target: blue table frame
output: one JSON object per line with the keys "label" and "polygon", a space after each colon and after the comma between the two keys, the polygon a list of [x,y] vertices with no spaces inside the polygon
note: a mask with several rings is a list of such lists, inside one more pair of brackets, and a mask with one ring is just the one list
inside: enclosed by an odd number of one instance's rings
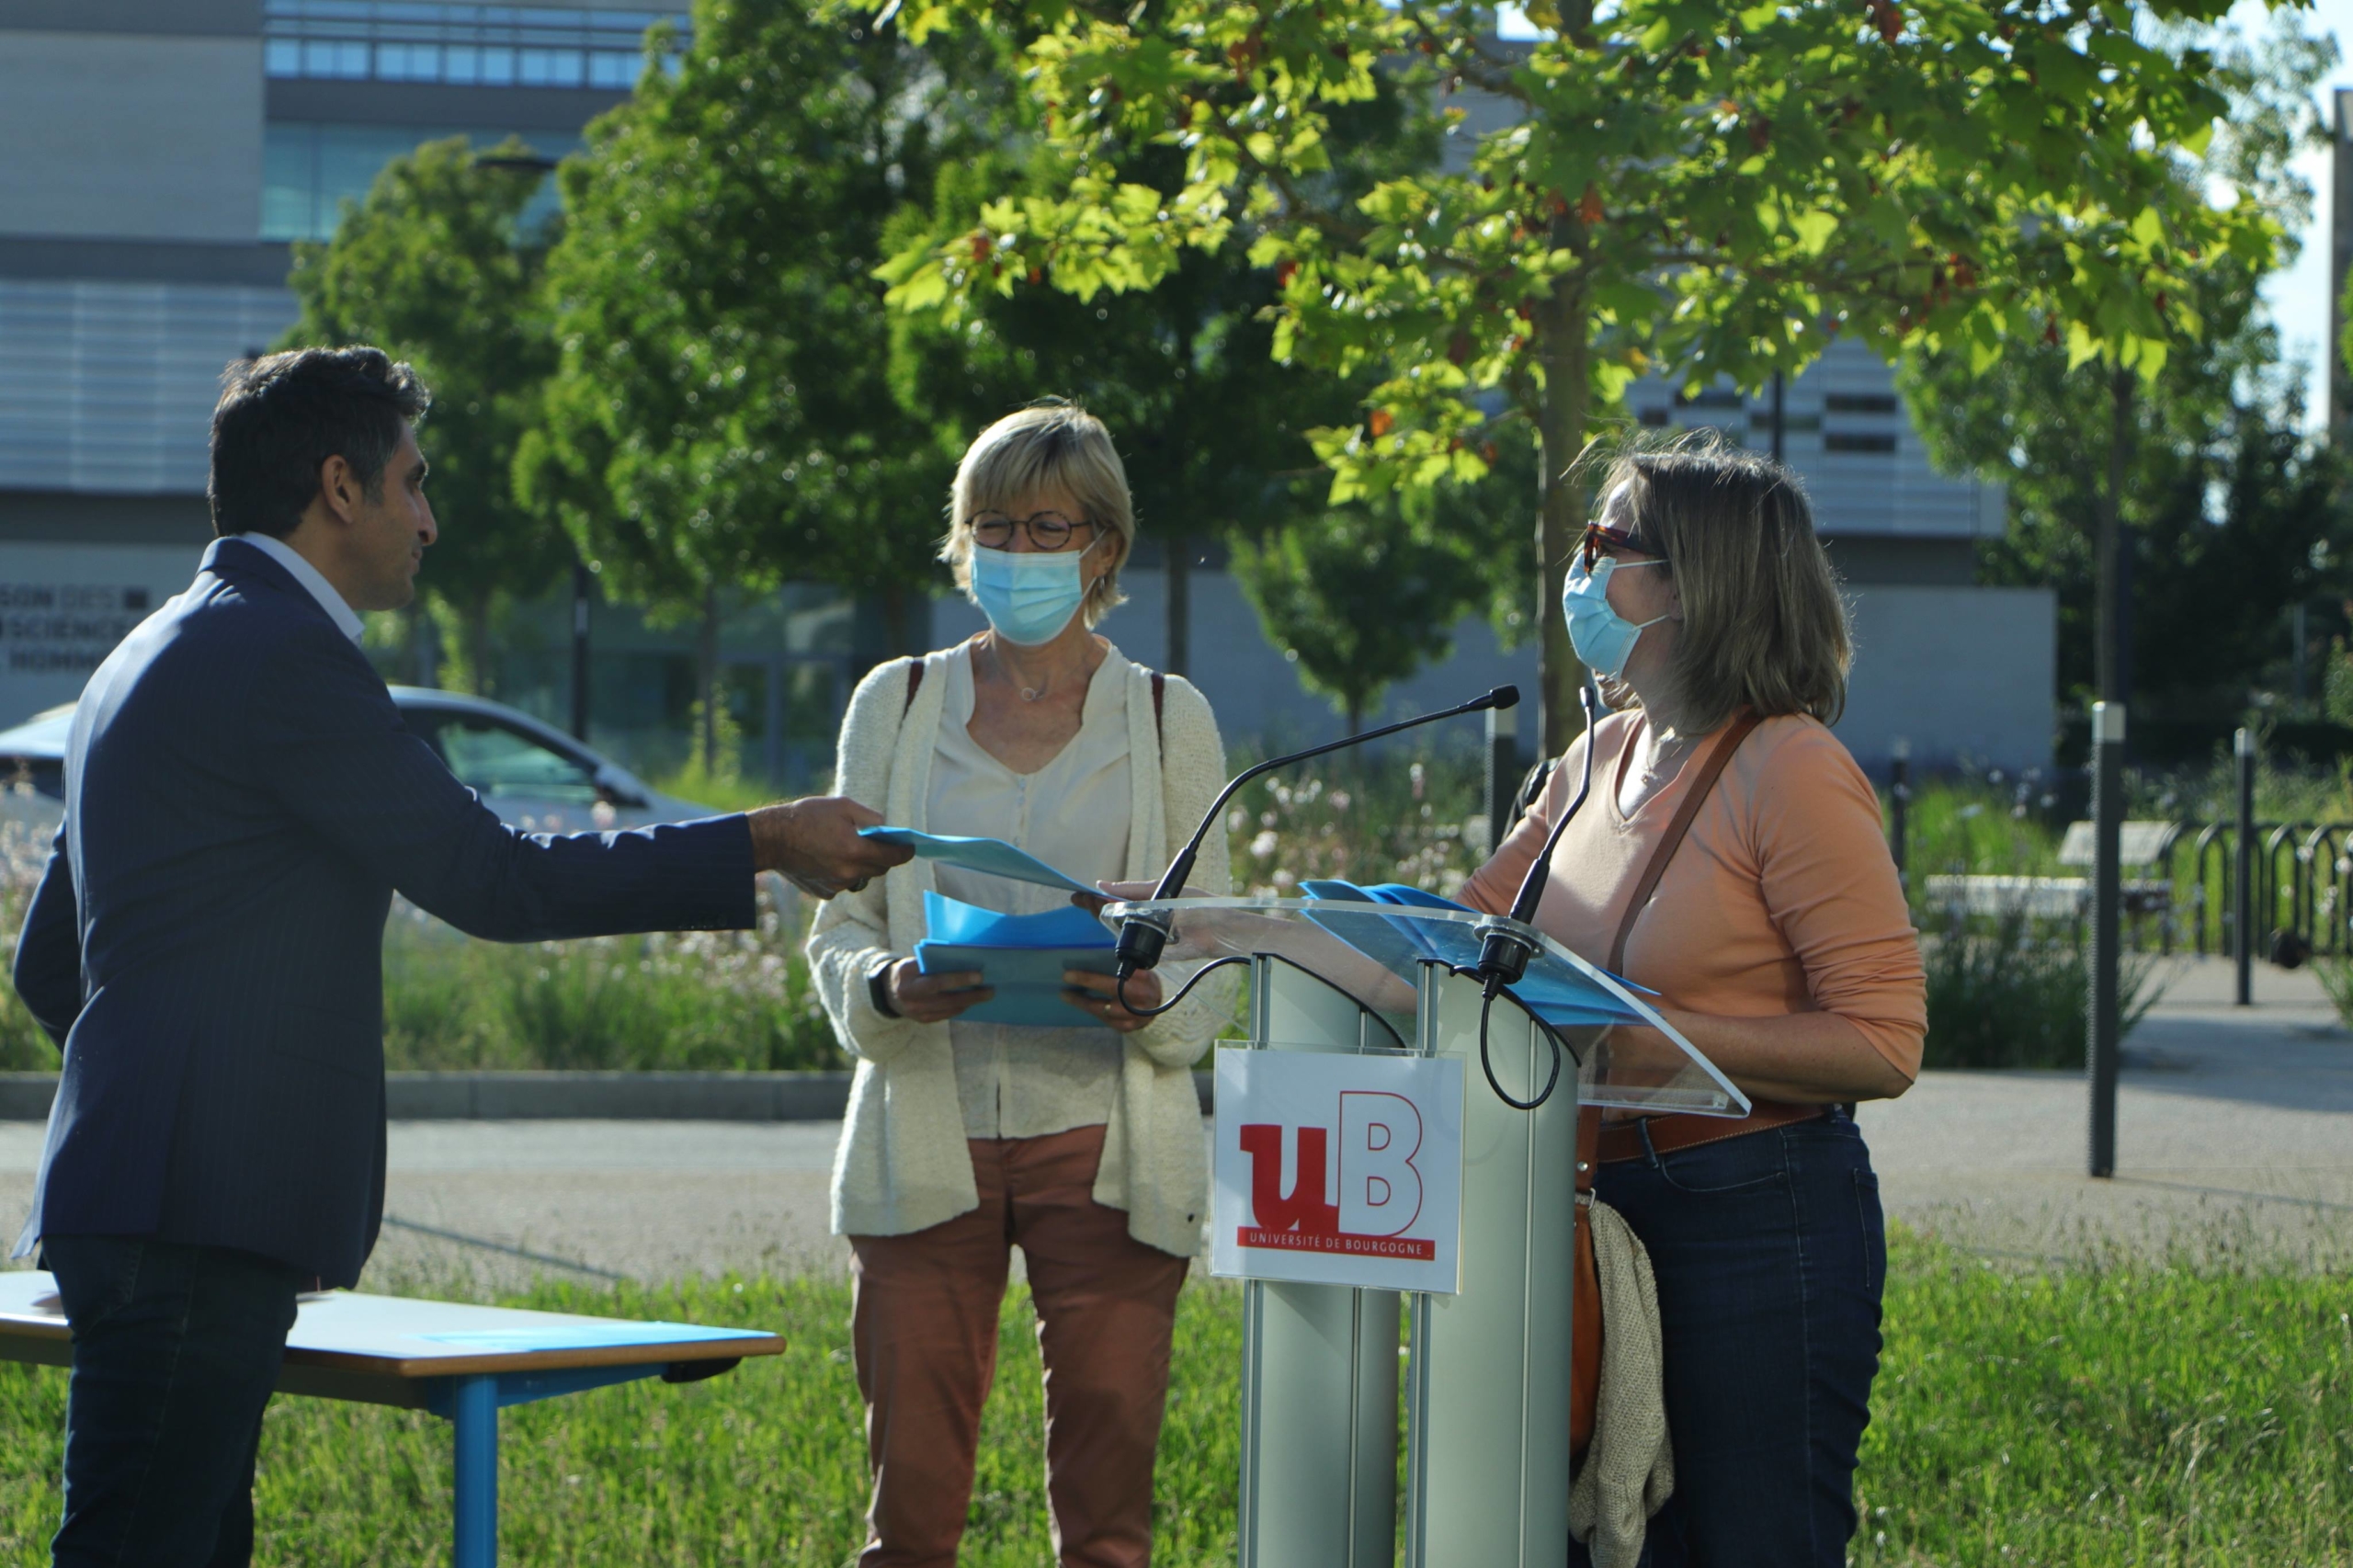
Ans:
{"label": "blue table frame", "polygon": [[[494,1568],[497,1549],[499,1411],[503,1408],[656,1376],[672,1382],[692,1381],[726,1372],[745,1358],[779,1354],[784,1342],[773,1334],[553,1313],[339,1291],[302,1299],[277,1392],[425,1410],[452,1423],[454,1449],[453,1557],[455,1568]],[[46,1273],[0,1272],[0,1359],[69,1367],[71,1335],[53,1304],[53,1285]]]}

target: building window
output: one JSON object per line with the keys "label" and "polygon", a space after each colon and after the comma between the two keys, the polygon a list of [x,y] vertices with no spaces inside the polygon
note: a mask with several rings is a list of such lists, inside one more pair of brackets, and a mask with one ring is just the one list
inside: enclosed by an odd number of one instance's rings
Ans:
{"label": "building window", "polygon": [[1896,436],[1887,433],[1827,432],[1822,437],[1825,452],[1872,453],[1893,453],[1896,449]]}
{"label": "building window", "polygon": [[[518,138],[539,155],[557,160],[579,149],[578,137],[489,130],[394,127],[272,121],[265,129],[262,239],[275,241],[331,239],[340,218],[344,200],[362,201],[385,165],[425,142],[462,134],[479,150]],[[533,227],[555,210],[559,198],[551,174],[518,217],[524,228]]]}
{"label": "building window", "polygon": [[392,0],[266,0],[264,24],[267,74],[280,79],[364,80],[471,85],[630,89],[642,65],[644,33],[657,22],[673,19],[685,38],[683,15],[658,11],[617,11],[538,6],[396,3]]}
{"label": "building window", "polygon": [[1827,412],[1836,414],[1859,414],[1893,415],[1898,412],[1897,399],[1893,394],[1871,394],[1831,393],[1824,396],[1824,407]]}

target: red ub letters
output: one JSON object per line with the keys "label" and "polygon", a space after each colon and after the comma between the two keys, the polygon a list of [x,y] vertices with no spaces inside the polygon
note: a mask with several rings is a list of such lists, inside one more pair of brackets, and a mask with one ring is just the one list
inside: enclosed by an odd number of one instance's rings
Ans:
{"label": "red ub letters", "polygon": [[1342,1091],[1337,1097],[1337,1148],[1332,1148],[1332,1127],[1310,1125],[1291,1129],[1289,1191],[1285,1191],[1286,1128],[1277,1123],[1248,1123],[1237,1128],[1240,1148],[1249,1157],[1251,1224],[1240,1226],[1236,1239],[1242,1247],[1430,1260],[1435,1256],[1435,1241],[1406,1235],[1424,1208],[1425,1183],[1415,1160],[1423,1144],[1423,1118],[1413,1101],[1400,1095],[1375,1091]]}

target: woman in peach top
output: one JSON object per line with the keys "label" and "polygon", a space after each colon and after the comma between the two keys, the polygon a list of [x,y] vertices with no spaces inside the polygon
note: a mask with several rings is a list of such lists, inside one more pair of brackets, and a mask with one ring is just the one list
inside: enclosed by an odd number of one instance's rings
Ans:
{"label": "woman in peach top", "polygon": [[1563,594],[1574,641],[1613,710],[1562,758],[1543,796],[1465,889],[1464,900],[1489,912],[1507,909],[1593,752],[1592,794],[1562,835],[1534,924],[1582,957],[1608,965],[1638,881],[1689,796],[1706,790],[1626,941],[1620,971],[1661,994],[1661,1013],[1750,1096],[1756,1109],[1745,1122],[1676,1116],[1618,1119],[1602,1133],[1597,1196],[1622,1214],[1651,1256],[1661,1315],[1676,1491],[1651,1525],[1649,1562],[1657,1566],[1840,1564],[1856,1522],[1851,1481],[1877,1361],[1885,1244],[1875,1175],[1850,1111],[1854,1101],[1901,1095],[1917,1074],[1926,1027],[1925,980],[1907,906],[1883,838],[1876,793],[1827,725],[1842,709],[1850,647],[1836,584],[1795,476],[1763,458],[1703,441],[1625,457],[1611,472]]}

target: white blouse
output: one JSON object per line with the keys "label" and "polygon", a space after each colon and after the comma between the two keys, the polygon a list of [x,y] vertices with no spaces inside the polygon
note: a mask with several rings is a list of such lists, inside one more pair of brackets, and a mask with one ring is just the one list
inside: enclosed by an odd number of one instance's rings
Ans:
{"label": "white blouse", "polygon": [[[1041,769],[1017,774],[973,741],[968,728],[976,706],[972,642],[948,660],[944,707],[932,766],[926,826],[934,834],[1001,838],[1084,882],[1119,879],[1127,868],[1132,804],[1126,690],[1130,663],[1113,647],[1090,678],[1078,733]],[[1072,1007],[1070,1028],[1035,1028],[953,1020],[949,1028],[965,1134],[971,1138],[1033,1138],[1107,1121],[1118,1091],[1122,1057],[1120,1036]],[[946,897],[1001,912],[1026,915],[1069,905],[1064,891],[937,864],[937,890]]]}

